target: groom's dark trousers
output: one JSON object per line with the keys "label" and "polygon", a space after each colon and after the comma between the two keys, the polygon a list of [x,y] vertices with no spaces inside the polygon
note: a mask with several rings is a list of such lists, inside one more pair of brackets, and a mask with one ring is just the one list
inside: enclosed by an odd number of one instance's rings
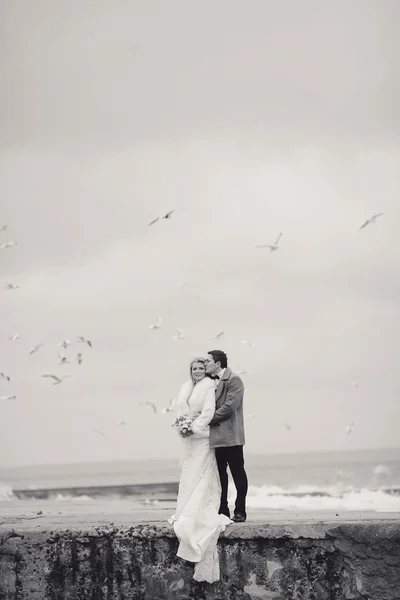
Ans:
{"label": "groom's dark trousers", "polygon": [[248,479],[244,468],[243,445],[227,447],[219,447],[215,448],[216,459],[222,488],[220,506],[219,512],[224,514],[229,515],[228,501],[227,497],[228,493],[228,478],[227,467],[229,467],[237,492],[234,514],[241,514],[246,516],[246,497],[248,489]]}

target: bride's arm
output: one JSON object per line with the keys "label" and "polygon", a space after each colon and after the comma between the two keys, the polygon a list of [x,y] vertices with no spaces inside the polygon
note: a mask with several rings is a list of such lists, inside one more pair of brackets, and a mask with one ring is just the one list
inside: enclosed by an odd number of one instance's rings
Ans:
{"label": "bride's arm", "polygon": [[202,433],[212,420],[215,410],[215,388],[214,386],[208,390],[202,410],[199,416],[193,421],[192,427],[193,433],[198,434]]}

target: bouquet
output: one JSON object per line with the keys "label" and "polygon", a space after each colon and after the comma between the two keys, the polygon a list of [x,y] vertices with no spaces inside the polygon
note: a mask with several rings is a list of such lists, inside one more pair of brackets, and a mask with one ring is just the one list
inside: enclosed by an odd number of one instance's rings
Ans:
{"label": "bouquet", "polygon": [[194,419],[186,415],[182,415],[177,417],[172,425],[173,428],[178,431],[183,438],[189,437],[193,433],[192,426]]}

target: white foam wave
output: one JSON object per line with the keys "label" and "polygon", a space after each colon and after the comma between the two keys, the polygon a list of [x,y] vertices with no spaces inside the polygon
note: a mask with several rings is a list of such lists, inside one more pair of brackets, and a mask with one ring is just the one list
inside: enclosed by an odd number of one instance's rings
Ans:
{"label": "white foam wave", "polygon": [[94,500],[93,498],[87,495],[85,495],[75,496],[71,495],[59,493],[52,497],[52,499],[58,502],[64,502],[66,501],[78,503],[81,502],[89,502]]}
{"label": "white foam wave", "polygon": [[[304,486],[291,493],[278,487],[264,486],[260,487],[250,486],[247,498],[247,504],[249,508],[281,509],[300,510],[304,511],[325,510],[366,511],[395,512],[400,512],[400,496],[390,494],[382,490],[371,490],[365,489],[341,491],[334,487],[327,490],[318,490]],[[230,500],[235,500],[232,490]]]}
{"label": "white foam wave", "polygon": [[11,486],[10,486],[6,484],[0,483],[0,501],[11,501],[16,499],[13,493]]}

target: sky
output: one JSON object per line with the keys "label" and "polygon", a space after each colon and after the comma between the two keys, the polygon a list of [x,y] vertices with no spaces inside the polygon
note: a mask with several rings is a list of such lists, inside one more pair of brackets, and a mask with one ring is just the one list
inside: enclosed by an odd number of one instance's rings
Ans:
{"label": "sky", "polygon": [[[190,3],[184,0],[156,1],[4,0],[0,7],[0,224],[9,226],[0,235],[0,242],[17,241],[15,246],[0,250],[0,368],[11,380],[0,379],[0,396],[17,395],[0,401],[0,466],[179,456],[179,440],[171,428],[172,414],[154,413],[147,400],[162,410],[187,378],[190,359],[216,347],[226,351],[232,370],[244,371],[246,451],[253,454],[399,446],[400,434],[399,373],[400,337],[400,239],[398,233],[400,210],[400,40],[396,28],[400,14],[398,0],[339,0],[334,3],[257,0]],[[58,365],[59,341],[87,337],[93,345],[73,344],[65,352],[72,364]],[[273,242],[283,232],[277,252],[255,247]],[[58,386],[42,374],[70,375]],[[174,208],[173,215],[148,227],[148,222]],[[385,214],[360,231],[360,226],[375,213]],[[164,323],[159,330],[148,329],[160,315]],[[184,331],[184,339],[173,340],[177,327]],[[30,347],[44,343],[37,353],[28,355]],[[76,363],[77,351],[85,355],[81,366]],[[349,435],[344,428],[354,421]],[[20,288],[5,289],[9,282]]]}

